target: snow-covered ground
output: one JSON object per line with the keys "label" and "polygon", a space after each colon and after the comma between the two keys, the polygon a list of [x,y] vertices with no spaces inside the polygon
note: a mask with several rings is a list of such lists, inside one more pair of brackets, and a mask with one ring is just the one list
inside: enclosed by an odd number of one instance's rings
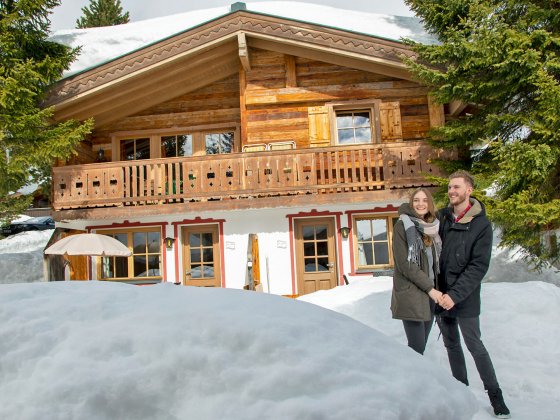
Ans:
{"label": "snow-covered ground", "polygon": [[[108,419],[185,419],[414,419],[491,419],[490,407],[469,354],[470,387],[465,387],[451,377],[443,345],[434,327],[424,358],[408,349],[400,321],[391,320],[389,308],[391,278],[351,278],[351,284],[293,300],[276,296],[236,290],[181,287],[168,284],[144,287],[92,281],[0,285],[0,419]],[[482,336],[490,352],[514,419],[556,420],[560,405],[560,326],[560,288],[556,286],[559,275],[552,270],[544,275],[531,272],[496,249],[493,270],[502,283],[486,283],[483,287]],[[33,272],[31,264],[12,266],[3,262],[16,253],[40,252],[48,239],[46,232],[29,232],[0,241],[0,283],[7,283],[17,276],[24,281]]]}

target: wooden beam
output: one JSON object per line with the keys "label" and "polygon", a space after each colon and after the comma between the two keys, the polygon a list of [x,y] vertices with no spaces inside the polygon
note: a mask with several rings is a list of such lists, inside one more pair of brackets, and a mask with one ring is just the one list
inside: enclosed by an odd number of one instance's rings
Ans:
{"label": "wooden beam", "polygon": [[366,55],[339,50],[322,46],[284,39],[280,42],[264,35],[250,33],[248,39],[248,43],[250,47],[273,51],[289,55],[298,56],[360,70],[376,73],[407,80],[416,81],[403,62]]}
{"label": "wooden beam", "polygon": [[408,188],[371,191],[350,192],[331,194],[308,194],[278,197],[252,198],[241,198],[232,200],[206,201],[157,205],[151,205],[116,207],[108,207],[55,211],[53,217],[56,222],[81,219],[98,220],[120,218],[127,219],[153,215],[163,216],[173,214],[197,213],[212,211],[238,210],[268,208],[290,208],[304,206],[321,205],[352,204],[357,203],[408,199],[410,192]]}
{"label": "wooden beam", "polygon": [[239,58],[243,67],[246,72],[251,71],[251,66],[250,62],[249,49],[247,44],[246,37],[244,32],[239,32],[237,37],[238,41],[238,52]]}
{"label": "wooden beam", "polygon": [[240,114],[241,136],[240,143],[241,147],[247,144],[247,120],[246,95],[246,73],[244,68],[240,65],[239,74],[239,104]]}
{"label": "wooden beam", "polygon": [[430,127],[440,127],[445,125],[445,117],[444,108],[443,104],[439,104],[434,101],[430,94],[428,96],[428,106],[430,123]]}
{"label": "wooden beam", "polygon": [[288,87],[296,87],[297,85],[296,72],[296,61],[294,56],[290,55],[285,55],[285,62],[286,78],[286,82],[285,86]]}
{"label": "wooden beam", "polygon": [[449,112],[448,114],[453,117],[457,116],[466,108],[468,104],[460,101],[454,100],[449,103]]}

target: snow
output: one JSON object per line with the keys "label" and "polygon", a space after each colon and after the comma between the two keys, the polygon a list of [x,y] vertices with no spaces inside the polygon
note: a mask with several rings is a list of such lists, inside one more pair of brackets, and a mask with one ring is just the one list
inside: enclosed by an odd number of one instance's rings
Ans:
{"label": "snow", "polygon": [[[445,351],[435,326],[423,357],[408,349],[401,322],[391,319],[389,307],[392,280],[388,277],[375,278],[351,276],[349,285],[304,296],[296,300],[273,295],[236,290],[186,287],[167,284],[143,287],[98,281],[0,284],[0,419],[30,419],[117,418],[122,419],[173,418],[219,419],[223,418],[434,419],[491,419],[490,407],[470,355],[467,359],[471,385],[467,388],[451,377]],[[506,282],[484,284],[482,291],[483,311],[481,318],[483,338],[493,360],[507,402],[515,419],[554,420],[560,407],[560,325],[560,291],[557,273],[550,271],[541,282],[541,275],[521,268],[522,260],[507,260],[508,252],[494,250],[493,271]],[[0,264],[10,255],[42,251],[49,231],[18,234],[0,241]],[[0,283],[31,272],[31,264],[19,266],[0,265]],[[511,263],[518,267],[508,272]]]}
{"label": "snow", "polygon": [[[60,30],[53,33],[50,39],[75,48],[81,46],[81,54],[64,76],[68,76],[99,65],[133,51],[189,29],[229,13],[229,6],[219,7],[192,11],[115,26],[97,28]],[[402,38],[409,38],[419,42],[430,43],[436,42],[423,28],[419,20],[414,17],[396,16],[363,12],[301,2],[276,1],[272,2],[245,3],[249,11],[317,24],[398,41]]]}
{"label": "snow", "polygon": [[[49,229],[41,231],[34,231],[22,232],[8,237],[0,241],[0,283],[17,283],[36,282],[43,281],[44,276],[43,269],[43,250],[53,233],[53,229]],[[16,221],[24,221],[30,217],[22,215]]]}

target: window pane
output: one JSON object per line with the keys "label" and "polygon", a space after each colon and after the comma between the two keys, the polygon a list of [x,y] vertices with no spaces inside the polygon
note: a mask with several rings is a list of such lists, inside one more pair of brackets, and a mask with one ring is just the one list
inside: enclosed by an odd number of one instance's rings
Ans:
{"label": "window pane", "polygon": [[304,256],[315,256],[315,249],[314,242],[305,242],[304,245]]}
{"label": "window pane", "polygon": [[318,266],[317,267],[317,271],[329,271],[328,262],[328,258],[326,257],[324,258],[318,258],[317,262]]}
{"label": "window pane", "polygon": [[373,219],[372,222],[374,234],[374,240],[376,241],[387,240],[387,226],[386,219]]}
{"label": "window pane", "polygon": [[160,236],[160,232],[148,232],[148,252],[151,253],[160,253],[161,241]]}
{"label": "window pane", "polygon": [[371,141],[371,132],[369,127],[367,128],[357,128],[355,131],[355,138],[357,143],[370,143]]}
{"label": "window pane", "polygon": [[134,277],[143,277],[147,276],[146,262],[146,258],[145,255],[139,256],[134,255],[133,259],[134,269]]}
{"label": "window pane", "polygon": [[135,147],[135,142],[132,138],[132,140],[125,140],[121,142],[121,160],[134,160],[135,158],[134,151]]}
{"label": "window pane", "polygon": [[128,246],[128,235],[125,233],[118,233],[120,234],[109,235],[113,237],[123,244]]}
{"label": "window pane", "polygon": [[322,242],[317,242],[317,255],[320,256],[328,255],[328,243],[325,241],[320,241]]}
{"label": "window pane", "polygon": [[229,133],[224,133],[220,134],[220,153],[231,153],[233,149],[234,136],[234,132],[227,132]]}
{"label": "window pane", "polygon": [[306,240],[313,240],[315,237],[314,232],[314,228],[311,226],[304,226],[302,230],[303,232],[303,239]]}
{"label": "window pane", "polygon": [[372,244],[370,243],[362,243],[358,244],[358,251],[359,265],[363,266],[364,265],[373,265],[374,261],[373,260],[373,253]]}
{"label": "window pane", "polygon": [[135,232],[133,235],[133,250],[134,254],[146,253],[146,236],[147,236],[145,232]]}
{"label": "window pane", "polygon": [[136,142],[136,158],[137,160],[144,159],[149,159],[150,157],[150,141],[147,137],[143,139],[137,139]]}
{"label": "window pane", "polygon": [[338,143],[341,144],[349,144],[354,142],[354,130],[352,129],[341,129],[343,130],[338,130]]}
{"label": "window pane", "polygon": [[128,271],[128,258],[126,257],[115,257],[114,259],[115,269],[115,273],[114,277],[121,278],[125,278],[129,276]]}
{"label": "window pane", "polygon": [[371,225],[370,221],[366,219],[367,220],[359,220],[356,222],[357,230],[357,239],[360,241],[367,241],[371,240],[372,235],[371,230]]}
{"label": "window pane", "polygon": [[207,278],[211,278],[215,277],[215,273],[214,266],[213,264],[207,264],[203,266],[203,277]]}
{"label": "window pane", "polygon": [[204,263],[208,263],[209,261],[211,264],[214,260],[213,255],[213,248],[205,248],[207,249],[203,249],[203,259]]}
{"label": "window pane", "polygon": [[165,136],[161,138],[161,153],[162,157],[176,157],[177,155],[177,140],[176,136]]}
{"label": "window pane", "polygon": [[386,242],[382,242],[374,244],[375,260],[375,264],[389,264],[388,243]]}
{"label": "window pane", "polygon": [[159,256],[149,256],[148,259],[148,271],[147,275],[150,276],[158,276],[160,275],[160,271]]}
{"label": "window pane", "polygon": [[190,251],[190,255],[191,265],[196,263],[200,263],[201,261],[201,250],[197,248],[191,248]]}
{"label": "window pane", "polygon": [[205,137],[206,154],[217,154],[220,152],[219,149],[219,135],[215,134],[206,134]]}
{"label": "window pane", "polygon": [[352,123],[352,114],[350,113],[345,113],[347,114],[342,113],[338,113],[336,119],[336,123],[338,128],[350,128],[353,126]]}
{"label": "window pane", "polygon": [[190,134],[184,134],[186,135],[181,135],[177,136],[177,147],[179,156],[192,156],[193,149],[192,140],[192,135]]}
{"label": "window pane", "polygon": [[213,244],[213,242],[212,233],[203,233],[202,236],[202,245],[205,246],[212,246]]}
{"label": "window pane", "polygon": [[316,226],[316,239],[327,239],[327,226]]}
{"label": "window pane", "polygon": [[370,127],[370,117],[369,112],[360,112],[354,114],[354,127]]}
{"label": "window pane", "polygon": [[315,272],[317,271],[316,266],[315,258],[305,258],[304,260],[305,264],[304,268],[305,272]]}
{"label": "window pane", "polygon": [[191,277],[194,278],[201,278],[202,274],[202,266],[200,265],[196,265],[198,266],[191,266]]}
{"label": "window pane", "polygon": [[200,234],[194,233],[190,233],[189,236],[189,245],[192,247],[198,247],[201,245],[201,241]]}

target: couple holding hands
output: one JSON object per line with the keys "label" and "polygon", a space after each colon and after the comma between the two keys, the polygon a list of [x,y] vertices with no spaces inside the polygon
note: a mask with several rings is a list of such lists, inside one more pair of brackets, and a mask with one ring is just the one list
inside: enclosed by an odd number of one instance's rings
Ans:
{"label": "couple holding hands", "polygon": [[481,339],[479,318],[481,305],[480,296],[482,280],[488,269],[491,253],[493,233],[482,203],[471,197],[474,185],[473,177],[467,171],[457,171],[449,176],[448,189],[449,206],[436,212],[432,196],[428,190],[421,188],[414,191],[408,203],[403,203],[399,209],[399,221],[395,224],[393,238],[394,273],[391,306],[393,318],[402,320],[409,347],[423,355],[435,316],[447,351],[452,374],[458,380],[468,385],[467,371],[459,331],[475,363],[497,418],[510,418],[510,413],[504,401],[490,357]]}

